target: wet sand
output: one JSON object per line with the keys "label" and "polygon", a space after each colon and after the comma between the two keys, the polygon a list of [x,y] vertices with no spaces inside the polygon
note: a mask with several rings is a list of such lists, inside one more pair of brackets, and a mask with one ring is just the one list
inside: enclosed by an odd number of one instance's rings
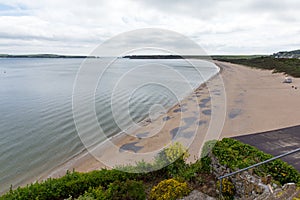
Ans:
{"label": "wet sand", "polygon": [[108,168],[122,164],[133,164],[137,161],[144,160],[150,162],[159,151],[173,142],[178,141],[189,147],[190,157],[190,161],[197,159],[200,155],[200,150],[204,142],[208,140],[229,137],[245,135],[292,126],[300,125],[300,106],[298,106],[300,98],[300,79],[294,79],[292,84],[283,84],[284,74],[274,74],[270,71],[249,68],[244,66],[220,62],[214,62],[222,68],[221,76],[216,76],[200,87],[177,105],[172,108],[166,113],[154,120],[146,120],[140,123],[140,128],[128,132],[111,139],[104,144],[91,151],[92,155],[88,153],[82,154],[76,158],[62,166],[58,170],[47,176],[55,177],[60,176],[65,174],[66,170],[74,170],[85,172],[105,167]]}

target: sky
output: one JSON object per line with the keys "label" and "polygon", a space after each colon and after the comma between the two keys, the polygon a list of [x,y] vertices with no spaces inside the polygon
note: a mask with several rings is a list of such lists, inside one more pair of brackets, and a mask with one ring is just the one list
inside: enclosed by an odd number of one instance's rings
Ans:
{"label": "sky", "polygon": [[183,35],[195,42],[208,54],[271,54],[279,51],[300,49],[300,0],[294,0],[184,0],[105,0],[0,0],[0,54],[16,54],[47,53],[77,55],[89,55],[96,47],[109,39],[125,32],[143,28],[154,28],[170,30]]}

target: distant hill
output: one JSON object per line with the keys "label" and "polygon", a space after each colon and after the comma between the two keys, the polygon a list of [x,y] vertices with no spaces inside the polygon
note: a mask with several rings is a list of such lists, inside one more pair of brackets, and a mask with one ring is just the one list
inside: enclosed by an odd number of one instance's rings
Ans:
{"label": "distant hill", "polygon": [[300,59],[300,50],[295,50],[293,51],[283,51],[276,53],[275,52],[272,56],[276,58],[296,58]]}
{"label": "distant hill", "polygon": [[126,55],[128,56],[124,56],[123,58],[136,59],[183,59],[183,57],[178,55]]}
{"label": "distant hill", "polygon": [[203,55],[127,55],[122,57],[122,58],[137,59],[209,59],[209,56]]}
{"label": "distant hill", "polygon": [[2,54],[0,54],[0,58],[96,58],[93,56],[80,56],[68,55],[64,55],[48,54],[35,54],[19,55]]}

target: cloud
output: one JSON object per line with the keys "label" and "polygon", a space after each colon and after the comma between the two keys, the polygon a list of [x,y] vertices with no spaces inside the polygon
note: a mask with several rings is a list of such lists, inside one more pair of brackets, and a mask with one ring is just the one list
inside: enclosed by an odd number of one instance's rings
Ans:
{"label": "cloud", "polygon": [[[8,1],[0,0],[0,53],[39,53],[41,45],[46,52],[48,48],[49,53],[88,54],[99,44],[120,33],[142,28],[159,28],[172,30],[191,38],[211,54],[224,53],[272,53],[278,50],[287,50],[296,48],[300,41],[299,35],[300,29],[299,18],[300,2],[296,0],[277,1],[269,0],[246,0],[242,1],[230,0],[226,1],[216,0],[209,1],[205,0],[191,0],[187,1],[173,0],[146,0],[142,1],[128,0],[105,1],[93,0],[84,1],[80,0],[53,0],[49,1],[43,0],[38,1],[28,0],[14,0]],[[165,37],[165,42],[169,41]]]}

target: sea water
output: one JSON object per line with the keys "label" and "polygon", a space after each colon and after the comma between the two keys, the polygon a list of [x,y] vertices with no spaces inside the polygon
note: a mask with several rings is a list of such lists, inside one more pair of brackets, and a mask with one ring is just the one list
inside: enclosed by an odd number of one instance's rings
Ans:
{"label": "sea water", "polygon": [[[84,65],[84,59],[29,58],[6,58],[0,60],[0,193],[7,191],[11,185],[15,187],[39,179],[42,174],[49,173],[62,164],[70,160],[85,150],[85,146],[78,135],[74,121],[72,102],[74,88],[80,70]],[[194,60],[193,65],[184,60],[178,59],[151,60],[143,59],[118,59],[110,66],[101,65],[101,59],[97,59],[98,67],[103,70],[94,94],[96,117],[105,135],[103,138],[98,138],[97,143],[120,132],[124,128],[129,128],[130,123],[125,120],[129,111],[132,121],[138,122],[148,117],[151,106],[158,103],[167,109],[192,92],[184,87],[187,82],[194,90],[219,71],[218,67],[208,61]],[[85,123],[83,114],[82,119],[90,131],[91,137],[97,130],[96,124],[91,124],[87,119]],[[117,111],[112,112],[112,102],[119,102],[121,106]],[[117,113],[119,119],[124,119],[121,128],[114,118]],[[147,82],[143,87],[137,87],[140,80]],[[176,92],[165,85],[175,86]],[[86,74],[86,76],[95,76],[95,74]],[[133,93],[132,87],[136,87]],[[121,91],[117,89],[120,85]],[[127,98],[130,92],[130,99]],[[112,93],[117,90],[117,94]]]}

